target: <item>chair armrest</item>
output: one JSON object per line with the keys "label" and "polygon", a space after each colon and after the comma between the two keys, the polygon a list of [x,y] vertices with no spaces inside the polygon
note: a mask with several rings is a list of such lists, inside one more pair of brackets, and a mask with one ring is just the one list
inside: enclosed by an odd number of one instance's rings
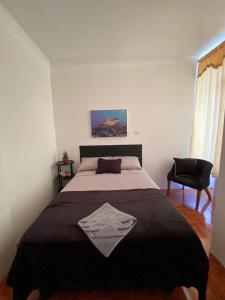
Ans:
{"label": "chair armrest", "polygon": [[207,164],[203,169],[200,175],[199,184],[203,190],[205,188],[210,184],[210,176],[213,165],[211,164]]}

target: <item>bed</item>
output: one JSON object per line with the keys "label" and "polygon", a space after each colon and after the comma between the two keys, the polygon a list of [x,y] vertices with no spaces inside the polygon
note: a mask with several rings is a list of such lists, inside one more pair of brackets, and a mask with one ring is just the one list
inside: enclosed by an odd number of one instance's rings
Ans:
{"label": "bed", "polygon": [[[154,182],[142,168],[134,170],[122,170],[121,174],[102,174],[96,175],[93,170],[80,172],[70,182],[43,211],[21,238],[8,278],[8,284],[13,287],[13,294],[14,300],[25,300],[33,289],[39,289],[41,296],[47,298],[55,289],[105,289],[136,288],[161,289],[168,292],[172,291],[175,287],[194,287],[198,289],[199,300],[205,300],[209,265],[208,259],[200,240],[191,227],[170,203]],[[110,256],[106,258],[94,247],[88,238],[76,224],[80,219],[90,214],[106,202],[120,210],[136,217],[137,223],[130,233],[120,242]],[[80,157],[108,157],[137,156],[142,166],[142,145],[113,145],[111,146],[80,146]]]}

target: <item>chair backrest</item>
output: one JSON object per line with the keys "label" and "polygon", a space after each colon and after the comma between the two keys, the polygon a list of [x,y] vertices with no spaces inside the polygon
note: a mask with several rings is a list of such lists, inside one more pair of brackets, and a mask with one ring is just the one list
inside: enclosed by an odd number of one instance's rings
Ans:
{"label": "chair backrest", "polygon": [[[208,174],[205,174],[205,176],[209,177],[212,169],[213,165],[211,162],[201,159],[196,159],[197,161],[197,168],[200,175],[204,172],[203,171]],[[168,175],[173,176],[174,176],[175,170],[175,162],[172,166],[172,168],[168,174]],[[187,157],[186,159],[188,159]]]}

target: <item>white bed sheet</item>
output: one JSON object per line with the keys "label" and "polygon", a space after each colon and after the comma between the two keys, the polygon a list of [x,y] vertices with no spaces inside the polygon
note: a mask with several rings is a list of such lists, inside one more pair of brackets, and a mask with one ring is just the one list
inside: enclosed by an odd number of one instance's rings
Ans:
{"label": "white bed sheet", "polygon": [[160,189],[157,185],[146,172],[146,171],[142,169],[140,170],[121,170],[121,174],[102,173],[104,174],[95,174],[95,171],[90,171],[78,172],[74,178],[65,186],[62,192],[71,191],[83,191],[106,190],[119,190],[140,189],[155,188]]}

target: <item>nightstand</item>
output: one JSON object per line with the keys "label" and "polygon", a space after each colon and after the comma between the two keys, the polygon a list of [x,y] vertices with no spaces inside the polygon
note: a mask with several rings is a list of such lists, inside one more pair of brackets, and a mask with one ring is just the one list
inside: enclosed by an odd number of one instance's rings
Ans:
{"label": "nightstand", "polygon": [[75,174],[74,175],[73,169],[73,165],[74,161],[72,160],[67,161],[69,162],[60,161],[56,162],[57,168],[58,166],[58,180],[59,188],[58,192],[61,191],[64,186],[63,182],[67,180],[69,180],[73,178]]}

